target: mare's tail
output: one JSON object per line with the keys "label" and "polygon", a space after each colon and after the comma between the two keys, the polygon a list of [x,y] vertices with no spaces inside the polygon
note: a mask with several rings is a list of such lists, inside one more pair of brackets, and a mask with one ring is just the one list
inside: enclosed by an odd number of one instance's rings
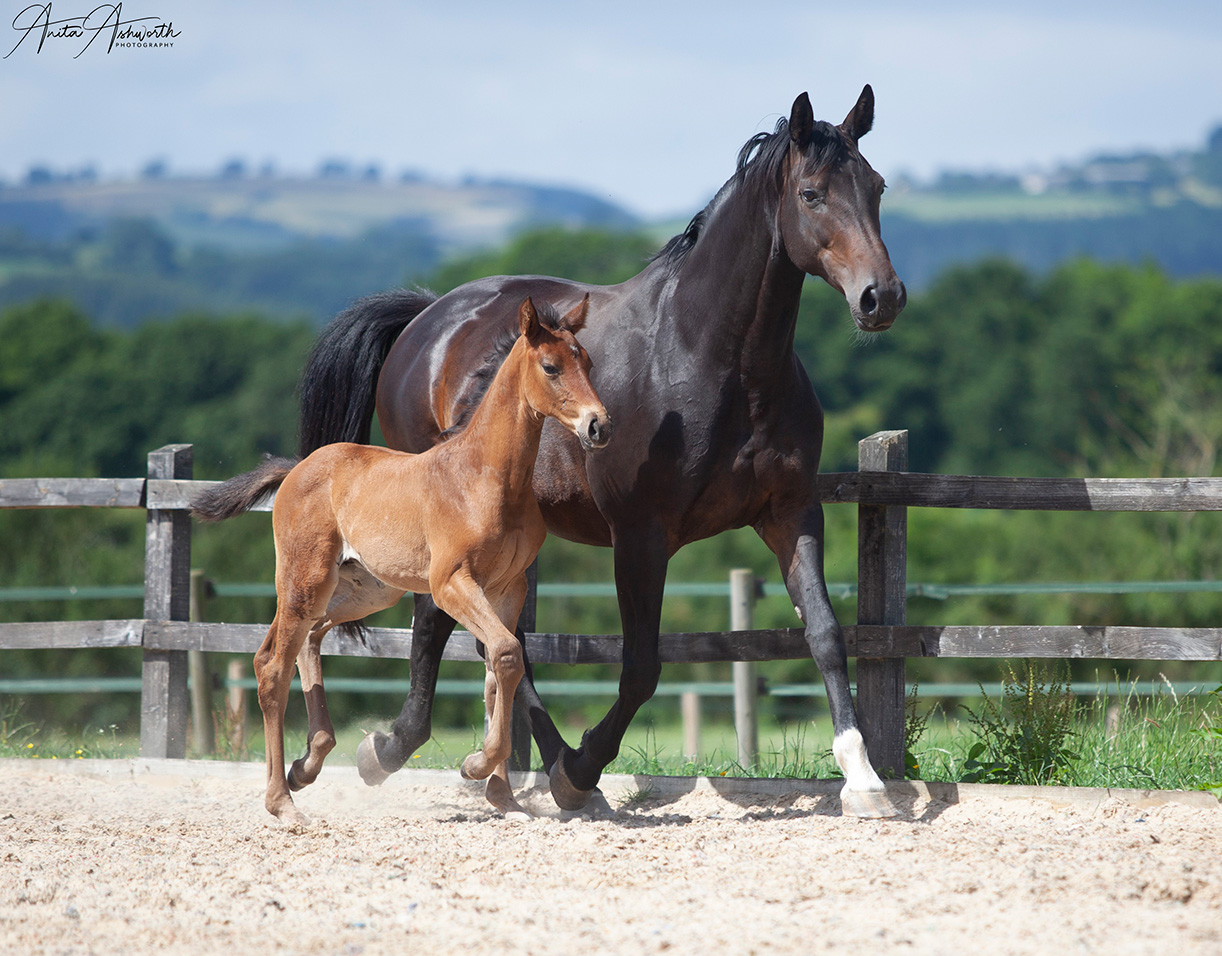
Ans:
{"label": "mare's tail", "polygon": [[296,460],[268,456],[253,470],[230,479],[195,496],[190,503],[191,512],[198,518],[208,521],[220,521],[250,510],[265,500],[279,487],[296,464]]}
{"label": "mare's tail", "polygon": [[391,345],[409,323],[438,298],[435,294],[421,289],[397,289],[363,298],[338,315],[320,335],[305,366],[300,383],[301,409],[299,423],[299,451],[302,458],[323,445],[337,442],[369,443],[376,396],[377,377]]}

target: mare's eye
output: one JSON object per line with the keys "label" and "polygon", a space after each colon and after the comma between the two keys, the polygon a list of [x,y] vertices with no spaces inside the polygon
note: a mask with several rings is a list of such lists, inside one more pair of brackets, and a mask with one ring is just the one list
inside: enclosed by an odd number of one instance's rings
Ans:
{"label": "mare's eye", "polygon": [[804,202],[811,205],[815,205],[822,201],[822,195],[815,189],[808,187],[800,190],[800,195]]}
{"label": "mare's eye", "polygon": [[555,365],[548,363],[543,363],[542,368],[545,374],[550,377],[554,377],[560,374],[560,369]]}

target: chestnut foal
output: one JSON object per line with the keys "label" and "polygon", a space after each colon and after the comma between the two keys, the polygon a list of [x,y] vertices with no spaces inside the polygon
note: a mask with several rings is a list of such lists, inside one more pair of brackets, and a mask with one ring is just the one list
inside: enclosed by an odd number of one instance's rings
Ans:
{"label": "chestnut foal", "polygon": [[[267,739],[267,809],[285,823],[309,823],[289,794],[314,781],[335,741],[322,686],[320,643],[327,630],[396,604],[406,592],[431,593],[437,605],[468,628],[485,647],[485,700],[490,722],[482,749],[465,758],[461,772],[469,779],[487,779],[487,799],[504,813],[523,814],[509,786],[510,721],[514,692],[524,672],[523,652],[514,631],[527,592],[527,570],[545,539],[546,528],[531,484],[545,416],[556,419],[590,449],[603,447],[610,436],[610,418],[589,380],[590,359],[573,335],[585,324],[589,296],[561,319],[549,308],[540,316],[529,297],[520,305],[518,338],[463,432],[417,455],[366,445],[341,443],[324,446],[298,463],[275,458],[196,497],[192,512],[207,520],[220,520],[247,510],[278,488],[272,512],[276,552],[277,611],[254,662]],[[307,753],[285,773],[283,727],[295,659],[300,670],[309,721]]]}

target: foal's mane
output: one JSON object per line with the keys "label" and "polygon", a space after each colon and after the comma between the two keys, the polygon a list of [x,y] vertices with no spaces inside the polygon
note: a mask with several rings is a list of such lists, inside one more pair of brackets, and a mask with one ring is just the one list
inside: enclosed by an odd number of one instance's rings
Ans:
{"label": "foal's mane", "polygon": [[[775,131],[758,133],[744,144],[738,154],[735,173],[704,208],[693,217],[683,232],[675,236],[654,256],[652,261],[661,261],[669,272],[676,273],[698,241],[711,214],[725,199],[728,194],[742,188],[769,186],[774,194],[779,192],[784,161],[791,141],[788,120],[783,117],[778,120]],[[848,156],[848,141],[840,129],[825,121],[816,121],[804,150],[807,161],[818,169],[840,162]]]}
{"label": "foal's mane", "polygon": [[[502,329],[496,334],[484,359],[468,380],[466,389],[456,402],[456,417],[453,425],[440,433],[436,443],[447,441],[465,428],[519,336],[516,326],[511,329]],[[541,325],[552,331],[559,331],[566,327],[557,308],[549,302],[535,303],[536,314]]]}

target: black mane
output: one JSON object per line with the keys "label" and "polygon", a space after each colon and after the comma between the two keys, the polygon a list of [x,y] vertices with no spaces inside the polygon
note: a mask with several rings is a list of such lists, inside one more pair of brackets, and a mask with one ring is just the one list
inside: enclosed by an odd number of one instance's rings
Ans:
{"label": "black mane", "polygon": [[[782,116],[773,132],[756,134],[743,145],[738,154],[734,176],[722,187],[708,205],[693,217],[683,232],[670,239],[651,261],[662,261],[669,271],[676,271],[697,242],[710,213],[723,199],[727,191],[757,183],[771,185],[774,191],[779,191],[781,171],[790,143],[788,120]],[[825,121],[816,121],[809,141],[804,148],[808,160],[817,168],[839,163],[849,156],[848,142],[840,129]]]}
{"label": "black mane", "polygon": [[[468,379],[465,390],[455,403],[456,416],[453,424],[438,436],[437,443],[446,442],[464,429],[520,335],[516,328],[500,330],[492,341],[488,352],[480,365]],[[540,324],[552,331],[558,331],[565,327],[560,313],[551,303],[535,303],[535,308]]]}

